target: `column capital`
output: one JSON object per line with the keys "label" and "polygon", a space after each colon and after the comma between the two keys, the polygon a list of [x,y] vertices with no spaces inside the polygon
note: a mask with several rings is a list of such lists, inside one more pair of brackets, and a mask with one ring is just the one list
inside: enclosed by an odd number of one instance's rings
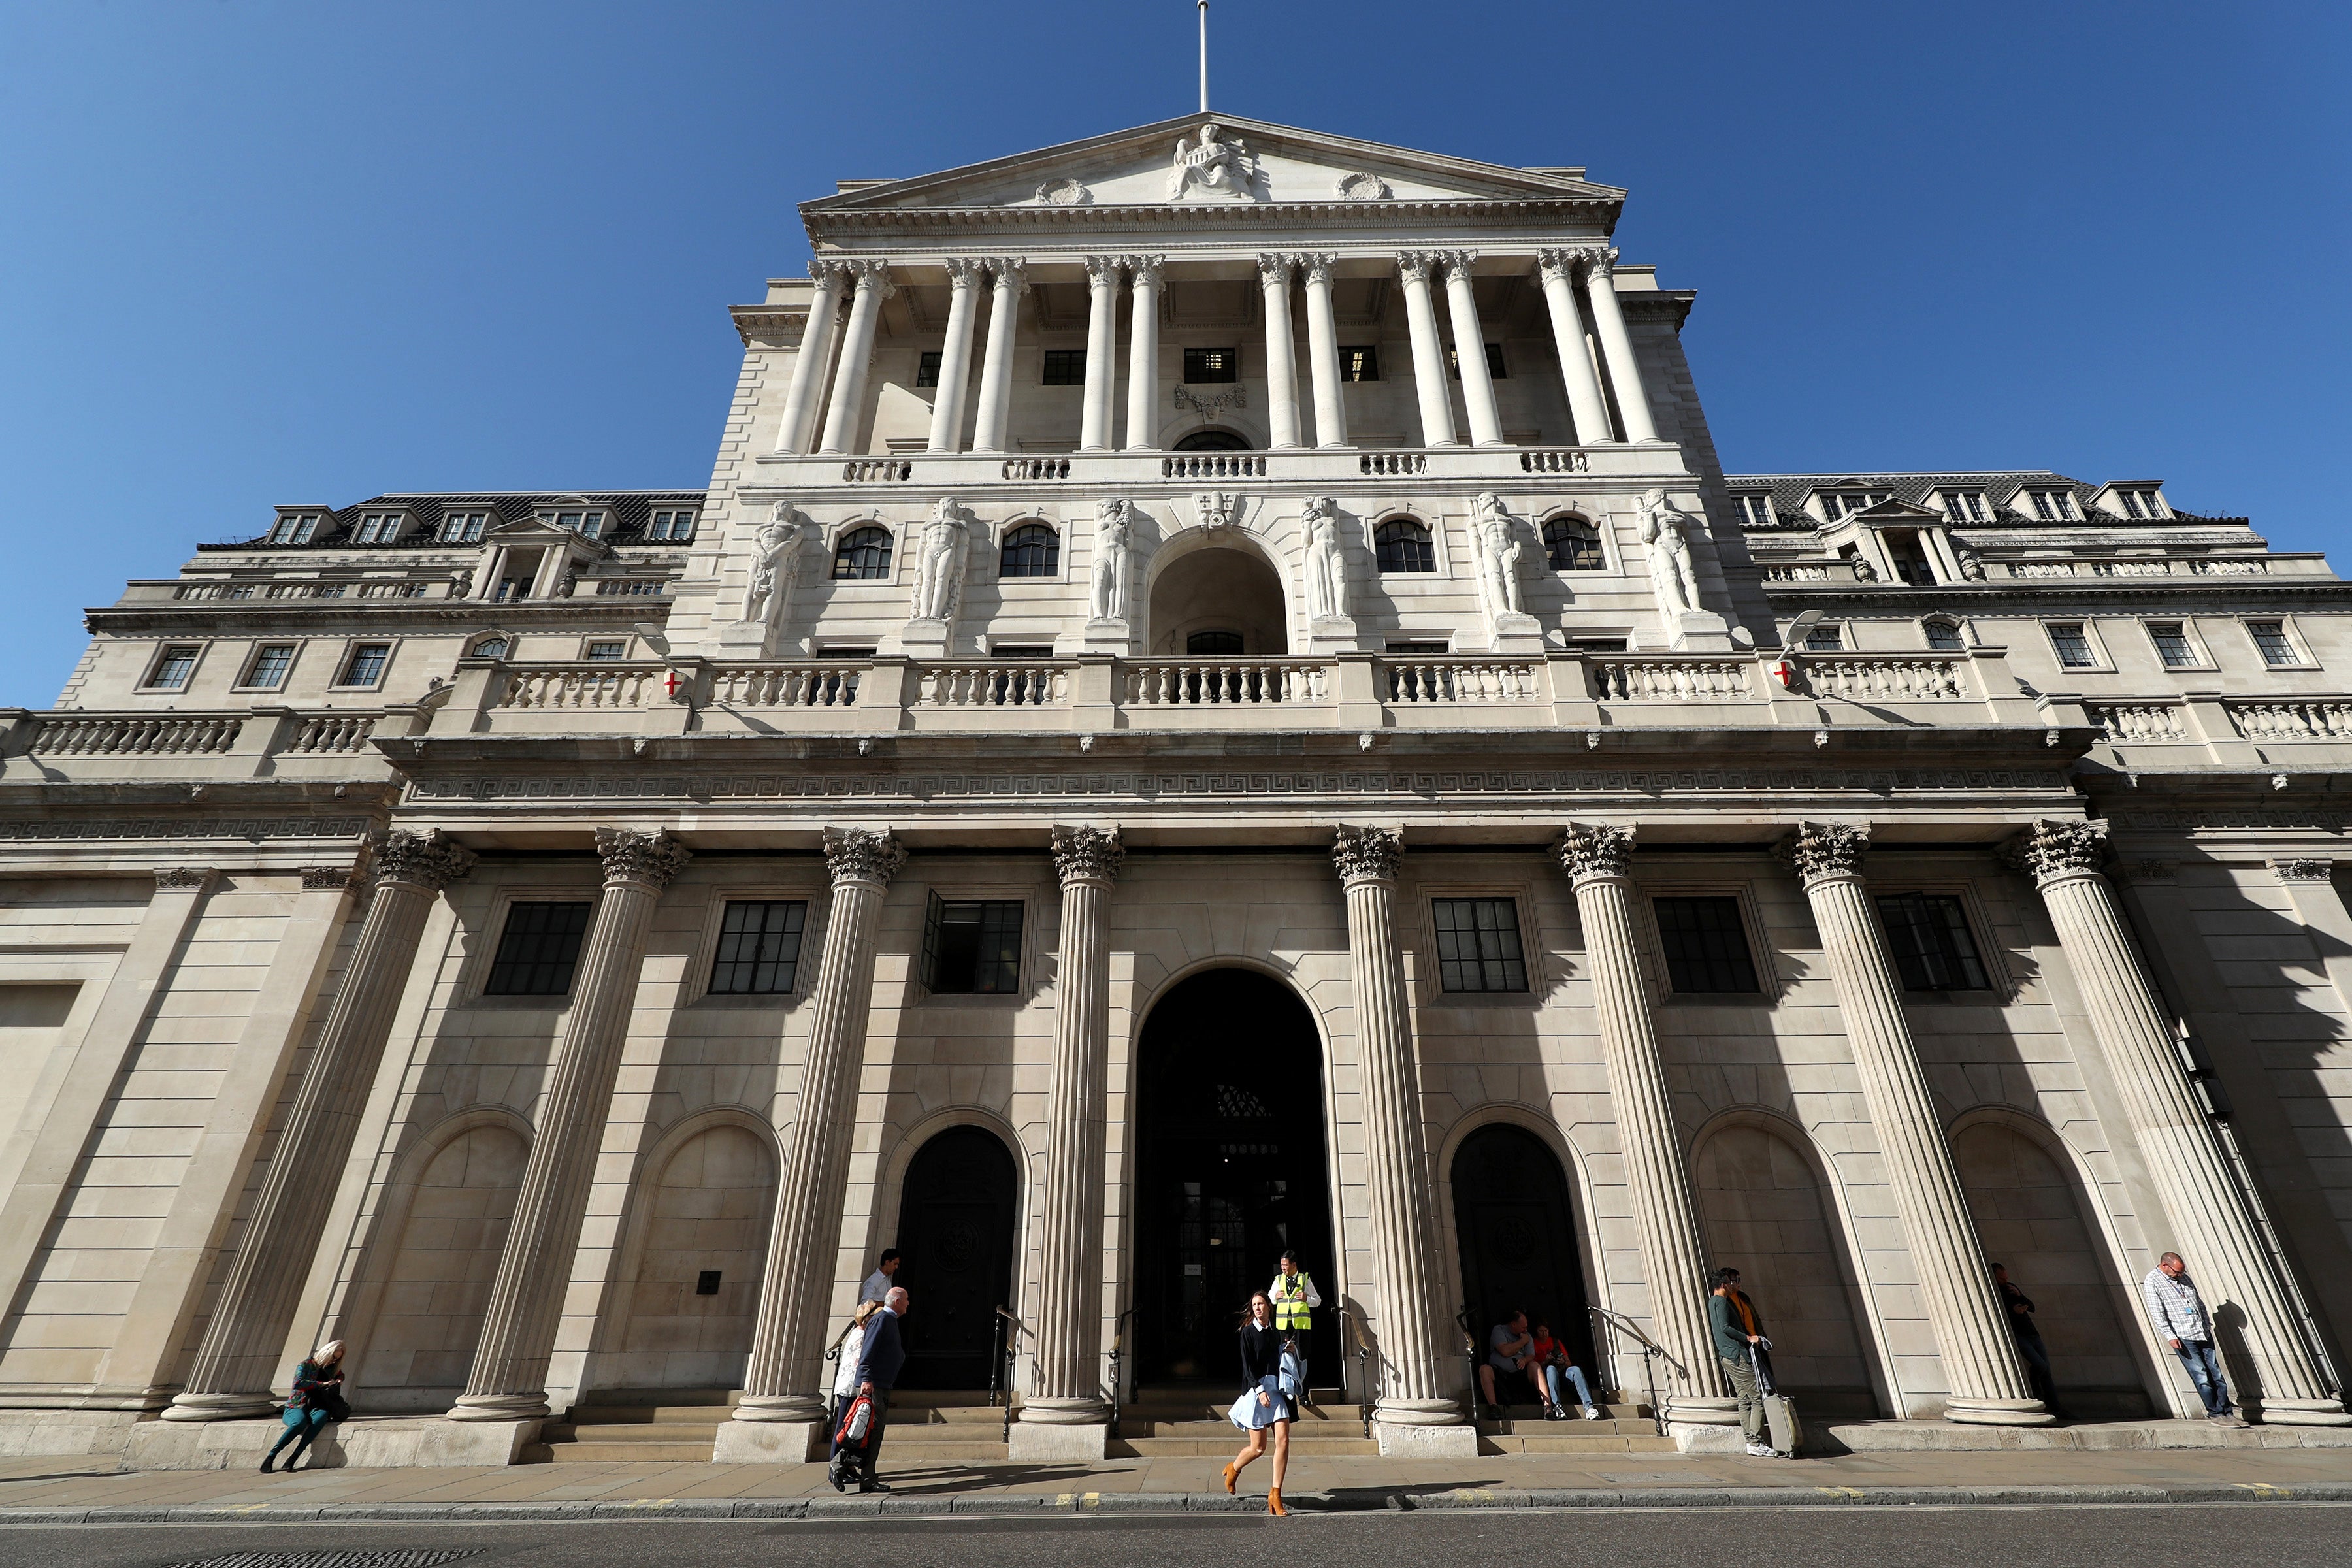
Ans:
{"label": "column capital", "polygon": [[1350,827],[1338,826],[1331,858],[1344,885],[1350,886],[1365,881],[1387,881],[1394,879],[1402,855],[1401,835],[1375,826]]}
{"label": "column capital", "polygon": [[1328,286],[1331,283],[1337,258],[1334,253],[1300,253],[1292,258],[1295,266],[1298,268],[1302,283]]}
{"label": "column capital", "polygon": [[1297,258],[1288,253],[1259,253],[1255,258],[1262,286],[1287,286],[1297,263]]}
{"label": "column capital", "polygon": [[1868,825],[1837,822],[1800,822],[1794,833],[1779,847],[1778,853],[1794,868],[1809,889],[1815,883],[1836,879],[1858,879],[1871,838]]}
{"label": "column capital", "polygon": [[595,830],[595,843],[606,882],[631,882],[644,884],[656,890],[666,886],[691,858],[691,852],[667,832],[600,827]]}
{"label": "column capital", "polygon": [[1435,262],[1432,253],[1414,251],[1404,251],[1398,254],[1396,260],[1401,280],[1409,283],[1426,283]]}
{"label": "column capital", "polygon": [[862,258],[846,261],[844,265],[860,290],[869,290],[886,300],[895,293],[896,286],[887,261],[877,258]]}
{"label": "column capital", "polygon": [[478,860],[476,855],[437,828],[425,831],[393,830],[373,845],[373,874],[377,886],[391,882],[407,883],[431,894],[438,894],[450,881],[465,877]]}
{"label": "column capital", "polygon": [[217,874],[216,868],[207,867],[169,867],[156,868],[153,873],[157,891],[203,891]]}
{"label": "column capital", "polygon": [[1571,823],[1568,826],[1554,851],[1574,887],[1594,880],[1622,879],[1628,874],[1636,832],[1634,826],[1603,823]]}
{"label": "column capital", "polygon": [[1619,253],[1615,247],[1604,245],[1578,247],[1574,254],[1584,267],[1588,282],[1608,279],[1612,276]]}
{"label": "column capital", "polygon": [[1128,258],[1113,256],[1087,256],[1084,260],[1090,289],[1118,289]]}
{"label": "column capital", "polygon": [[2327,858],[2272,858],[2268,865],[2281,882],[2332,882],[2335,863]]}
{"label": "column capital", "polygon": [[824,848],[833,883],[836,886],[852,881],[868,881],[886,886],[904,863],[908,854],[904,847],[888,829],[872,830],[827,826],[823,833]]}
{"label": "column capital", "polygon": [[2008,850],[2011,863],[2033,877],[2038,886],[2045,887],[2061,880],[2099,875],[2106,851],[2105,825],[2084,820],[2037,819]]}
{"label": "column capital", "polygon": [[1061,884],[1066,887],[1076,882],[1094,882],[1107,885],[1117,880],[1123,860],[1124,849],[1118,828],[1055,826],[1051,832],[1051,851]]}
{"label": "column capital", "polygon": [[1127,269],[1132,285],[1139,288],[1145,287],[1159,288],[1163,281],[1163,272],[1166,258],[1164,255],[1137,255],[1118,258]]}
{"label": "column capital", "polygon": [[1573,247],[1548,247],[1538,251],[1537,257],[1538,269],[1542,282],[1548,285],[1556,282],[1573,281],[1575,268],[1582,258],[1583,253]]}
{"label": "column capital", "polygon": [[852,281],[852,265],[845,260],[826,258],[812,258],[808,266],[809,277],[822,288]]}
{"label": "column capital", "polygon": [[949,274],[951,289],[968,290],[982,283],[985,262],[980,258],[953,257],[942,258],[941,263]]}
{"label": "column capital", "polygon": [[1477,252],[1467,250],[1449,250],[1426,253],[1430,263],[1441,270],[1449,283],[1458,280],[1467,283],[1471,279],[1471,269],[1477,258]]}
{"label": "column capital", "polygon": [[1028,262],[1024,258],[986,258],[985,264],[998,287],[1010,287],[1016,294],[1027,289],[1026,268]]}

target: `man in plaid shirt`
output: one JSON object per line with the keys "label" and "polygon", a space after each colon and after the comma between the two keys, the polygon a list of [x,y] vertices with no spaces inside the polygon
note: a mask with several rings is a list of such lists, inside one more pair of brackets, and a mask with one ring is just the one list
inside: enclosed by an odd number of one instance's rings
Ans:
{"label": "man in plaid shirt", "polygon": [[2248,1425],[2232,1408],[2228,1387],[2212,1341],[2210,1317],[2186,1270],[2185,1262],[2178,1253],[2166,1252],[2143,1281],[2143,1297],[2158,1334],[2179,1356],[2195,1385],[2210,1420],[2237,1426]]}

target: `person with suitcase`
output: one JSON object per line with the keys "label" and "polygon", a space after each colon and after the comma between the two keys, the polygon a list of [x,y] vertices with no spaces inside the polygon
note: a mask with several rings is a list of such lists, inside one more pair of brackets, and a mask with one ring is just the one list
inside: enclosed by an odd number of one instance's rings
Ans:
{"label": "person with suitcase", "polygon": [[1718,1268],[1712,1276],[1713,1289],[1706,1307],[1714,1346],[1738,1399],[1747,1453],[1754,1457],[1776,1457],[1776,1448],[1765,1440],[1767,1415],[1755,1350],[1769,1343],[1763,1336],[1761,1321],[1748,1299],[1738,1289],[1741,1274],[1735,1268]]}
{"label": "person with suitcase", "polygon": [[[888,1290],[883,1309],[868,1318],[856,1364],[855,1392],[847,1417],[835,1431],[835,1447],[827,1479],[837,1491],[845,1490],[849,1478],[856,1477],[859,1493],[889,1492],[892,1489],[877,1478],[876,1468],[887,1423],[888,1396],[907,1359],[898,1325],[908,1310],[909,1297],[904,1287]],[[854,1431],[860,1403],[867,1406],[862,1443]]]}

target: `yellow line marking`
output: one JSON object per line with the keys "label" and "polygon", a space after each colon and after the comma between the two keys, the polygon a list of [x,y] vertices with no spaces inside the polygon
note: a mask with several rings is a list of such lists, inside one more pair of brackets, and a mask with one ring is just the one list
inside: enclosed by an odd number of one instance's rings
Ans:
{"label": "yellow line marking", "polygon": [[2294,1494],[2290,1489],[2259,1483],[2232,1483],[2235,1487],[2248,1491],[2260,1498],[2291,1498]]}
{"label": "yellow line marking", "polygon": [[1453,1495],[1467,1500],[1480,1502],[1492,1501],[1496,1493],[1488,1489],[1456,1489]]}
{"label": "yellow line marking", "polygon": [[1825,1494],[1842,1496],[1852,1499],[1860,1499],[1864,1495],[1860,1489],[1844,1486],[1817,1486],[1813,1489]]}
{"label": "yellow line marking", "polygon": [[627,1500],[624,1506],[634,1508],[666,1508],[672,1505],[675,1500],[671,1499],[650,1500],[646,1499]]}
{"label": "yellow line marking", "polygon": [[273,1505],[266,1503],[257,1503],[245,1505],[224,1505],[216,1509],[209,1510],[228,1513],[247,1514],[268,1510]]}

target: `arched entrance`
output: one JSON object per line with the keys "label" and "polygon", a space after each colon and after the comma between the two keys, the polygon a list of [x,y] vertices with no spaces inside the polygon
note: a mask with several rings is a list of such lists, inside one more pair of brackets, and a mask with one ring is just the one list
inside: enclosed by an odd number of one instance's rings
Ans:
{"label": "arched entrance", "polygon": [[1166,563],[1154,579],[1150,593],[1150,625],[1154,651],[1164,656],[1184,656],[1199,645],[1214,651],[1256,657],[1279,656],[1287,652],[1287,602],[1282,581],[1266,559],[1251,546],[1210,543],[1191,549]]}
{"label": "arched entrance", "polygon": [[1177,441],[1173,449],[1180,452],[1250,450],[1249,442],[1238,433],[1218,427],[1209,427],[1192,432]]}
{"label": "arched entrance", "polygon": [[1538,1137],[1520,1127],[1497,1122],[1474,1131],[1456,1149],[1450,1173],[1468,1319],[1482,1342],[1491,1326],[1515,1309],[1549,1328],[1598,1387],[1582,1270],[1569,1190],[1558,1158]]}
{"label": "arched entrance", "polygon": [[1338,1277],[1333,1259],[1320,1040],[1311,1014],[1287,986],[1252,971],[1208,970],[1178,984],[1154,1005],[1141,1033],[1136,1089],[1139,1158],[1135,1193],[1136,1326],[1138,1381],[1238,1384],[1240,1374],[1235,1336],[1248,1296],[1273,1279],[1285,1247],[1297,1248],[1324,1299],[1307,1347],[1315,1382],[1336,1384]]}
{"label": "arched entrance", "polygon": [[1020,1181],[1014,1159],[1000,1140],[983,1128],[961,1125],[943,1131],[921,1146],[908,1169],[901,1189],[897,1246],[903,1256],[895,1281],[908,1290],[912,1305],[902,1333],[908,1358],[898,1386],[924,1390],[979,1389],[990,1386],[996,1308],[1010,1303]]}

